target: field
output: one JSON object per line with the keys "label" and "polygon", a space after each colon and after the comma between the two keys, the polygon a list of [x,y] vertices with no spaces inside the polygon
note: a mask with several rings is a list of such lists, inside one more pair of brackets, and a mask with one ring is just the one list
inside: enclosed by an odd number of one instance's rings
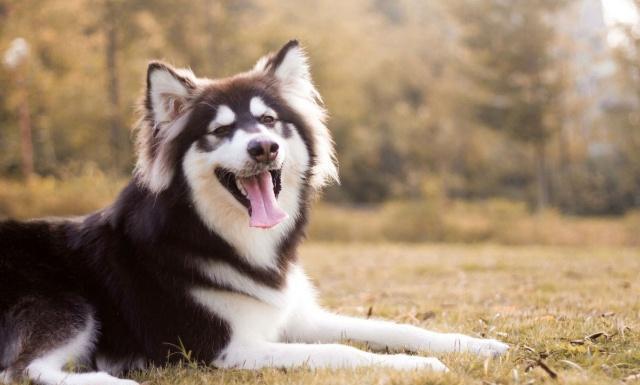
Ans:
{"label": "field", "polygon": [[640,250],[625,248],[534,247],[530,246],[460,245],[327,244],[311,243],[300,251],[309,274],[319,287],[323,304],[344,314],[385,318],[442,331],[457,331],[479,336],[499,338],[511,344],[512,348],[505,357],[485,360],[468,355],[451,354],[440,357],[452,371],[445,375],[422,372],[399,372],[383,369],[324,371],[268,369],[256,372],[244,371],[221,371],[188,365],[136,374],[136,379],[154,384],[432,384],[535,384],[545,383],[584,384],[640,383],[640,311],[639,292]]}

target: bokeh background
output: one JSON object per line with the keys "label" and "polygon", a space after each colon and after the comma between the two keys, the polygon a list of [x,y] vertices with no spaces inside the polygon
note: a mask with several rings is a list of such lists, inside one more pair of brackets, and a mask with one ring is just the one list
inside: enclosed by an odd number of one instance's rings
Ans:
{"label": "bokeh background", "polygon": [[337,143],[342,185],[331,187],[316,207],[309,236],[316,240],[491,242],[511,244],[606,245],[640,246],[640,0],[356,0],[344,1],[248,0],[193,0],[186,2],[163,0],[0,0],[0,195],[0,218],[80,214],[107,205],[126,182],[134,164],[131,129],[148,59],[163,59],[177,66],[190,66],[198,76],[221,77],[250,68],[259,56],[278,47],[291,38],[298,38],[309,52],[315,81],[330,113],[329,125]]}

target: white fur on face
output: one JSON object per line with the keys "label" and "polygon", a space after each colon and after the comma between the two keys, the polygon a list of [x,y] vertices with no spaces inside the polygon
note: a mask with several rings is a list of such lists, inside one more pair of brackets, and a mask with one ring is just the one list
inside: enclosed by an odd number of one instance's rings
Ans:
{"label": "white fur on face", "polygon": [[[231,139],[221,138],[215,140],[218,144],[217,148],[211,153],[211,161],[217,165],[238,175],[242,175],[245,170],[251,170],[255,162],[248,154],[247,149],[249,142],[255,139],[266,140],[277,143],[279,146],[278,154],[274,162],[274,168],[280,168],[286,157],[286,147],[282,136],[281,122],[277,122],[277,131],[268,128],[262,124],[257,123],[258,132],[250,132],[240,129],[236,131]],[[217,109],[216,115],[214,119],[209,125],[209,131],[213,132],[216,128],[229,125],[234,123],[236,119],[236,114],[232,109],[225,105],[219,105]],[[269,107],[264,102],[260,97],[256,96],[251,99],[250,104],[250,111],[256,119],[266,113],[268,113],[277,119],[277,114]]]}
{"label": "white fur on face", "polygon": [[[304,176],[309,166],[309,155],[302,139],[295,130],[289,138],[283,138],[276,134],[265,129],[258,133],[247,133],[241,130],[235,133],[232,139],[210,152],[200,151],[195,144],[187,151],[183,163],[183,169],[191,190],[192,198],[195,203],[196,210],[205,224],[232,245],[241,257],[254,266],[265,268],[276,268],[278,244],[286,233],[292,230],[299,215],[299,197],[304,181]],[[217,167],[225,168],[237,174],[245,167],[248,159],[247,146],[250,139],[261,135],[268,135],[270,139],[277,141],[280,147],[277,163],[281,166],[281,190],[277,199],[280,207],[290,216],[280,224],[270,229],[249,228],[249,215],[247,210],[219,181],[214,172]]]}
{"label": "white fur on face", "polygon": [[217,107],[215,119],[211,122],[210,127],[213,128],[229,125],[233,124],[235,122],[236,116],[232,109],[225,105],[221,105]]}
{"label": "white fur on face", "polygon": [[257,118],[262,116],[268,113],[270,115],[277,118],[275,111],[268,107],[264,102],[260,96],[256,96],[251,99],[250,104],[250,111],[253,116]]}
{"label": "white fur on face", "polygon": [[287,150],[283,138],[276,134],[262,127],[259,132],[249,132],[242,130],[237,130],[231,139],[222,139],[217,149],[208,153],[209,162],[217,167],[221,167],[238,175],[242,175],[246,171],[251,171],[255,162],[248,153],[247,148],[250,141],[254,139],[269,140],[278,144],[279,146],[278,154],[273,163],[275,168],[280,168],[284,162],[287,155]]}
{"label": "white fur on face", "polygon": [[[278,155],[274,162],[275,168],[280,168],[286,156],[286,150],[284,147],[283,138],[265,127],[264,125],[258,124],[258,132],[248,132],[244,130],[238,129],[230,139],[224,138],[219,139],[220,144],[215,150],[210,153],[210,162],[218,167],[221,167],[238,175],[242,175],[245,170],[250,170],[255,162],[249,155],[247,149],[249,142],[255,139],[268,140],[277,143],[280,148]],[[236,119],[236,115],[234,111],[226,105],[221,105],[217,107],[216,116],[209,126],[209,130],[212,131],[219,127],[229,125],[234,123]],[[250,103],[251,113],[270,111],[270,110],[259,97],[253,97]]]}

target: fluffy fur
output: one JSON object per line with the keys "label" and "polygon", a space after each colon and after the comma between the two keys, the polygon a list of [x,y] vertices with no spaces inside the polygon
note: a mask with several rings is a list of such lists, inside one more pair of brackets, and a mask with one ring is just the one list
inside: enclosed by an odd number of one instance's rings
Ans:
{"label": "fluffy fur", "polygon": [[[0,227],[0,383],[26,377],[41,384],[135,384],[115,377],[151,364],[161,365],[179,360],[182,347],[197,361],[223,368],[287,367],[305,365],[312,368],[379,365],[402,369],[447,370],[438,359],[404,354],[376,354],[336,343],[345,338],[369,343],[371,347],[435,352],[470,351],[486,355],[501,354],[508,346],[494,340],[483,340],[456,334],[442,334],[383,321],[357,319],[333,314],[317,305],[314,290],[296,258],[296,248],[304,234],[310,199],[328,182],[337,181],[337,167],[330,133],[325,125],[325,112],[310,76],[307,58],[297,42],[291,41],[275,54],[264,56],[252,70],[226,79],[197,79],[191,71],[178,70],[158,61],[149,64],[144,102],[137,130],[138,160],[132,180],[111,206],[80,219],[4,221]],[[264,228],[250,227],[257,210],[273,200],[277,208],[266,209]],[[68,363],[94,370],[85,374],[65,371]],[[247,190],[259,182],[259,200]]]}

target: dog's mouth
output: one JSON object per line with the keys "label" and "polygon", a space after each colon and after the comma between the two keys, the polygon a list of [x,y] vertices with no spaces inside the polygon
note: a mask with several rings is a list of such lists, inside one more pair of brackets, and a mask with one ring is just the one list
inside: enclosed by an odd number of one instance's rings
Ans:
{"label": "dog's mouth", "polygon": [[240,177],[227,169],[217,168],[215,171],[216,176],[220,182],[232,195],[237,201],[247,208],[250,219],[250,227],[267,228],[274,227],[288,217],[287,213],[280,208],[277,199],[282,187],[281,180],[281,170],[266,170],[254,175]]}

